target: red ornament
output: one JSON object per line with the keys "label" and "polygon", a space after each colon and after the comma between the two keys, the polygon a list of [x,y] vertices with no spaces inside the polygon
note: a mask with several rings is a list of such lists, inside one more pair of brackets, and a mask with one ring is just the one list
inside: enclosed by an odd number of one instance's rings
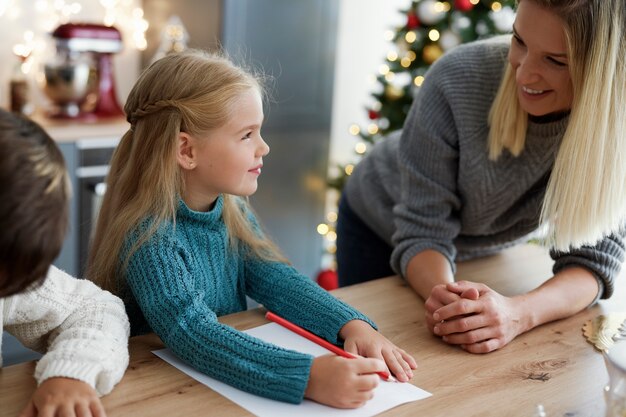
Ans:
{"label": "red ornament", "polygon": [[370,120],[374,120],[379,118],[379,113],[371,109],[368,112],[368,116]]}
{"label": "red ornament", "polygon": [[338,276],[335,270],[326,269],[319,272],[316,279],[317,283],[323,288],[328,291],[338,288]]}
{"label": "red ornament", "polygon": [[408,30],[411,30],[416,28],[419,27],[419,20],[415,12],[414,11],[410,11],[407,16],[407,23],[406,25]]}
{"label": "red ornament", "polygon": [[464,12],[470,11],[474,7],[474,3],[473,5],[470,0],[455,0],[454,3],[454,8],[457,10]]}

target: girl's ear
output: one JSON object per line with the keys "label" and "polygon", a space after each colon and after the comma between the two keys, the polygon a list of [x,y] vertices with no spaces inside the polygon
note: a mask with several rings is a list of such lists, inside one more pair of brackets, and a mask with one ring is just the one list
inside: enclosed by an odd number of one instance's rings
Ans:
{"label": "girl's ear", "polygon": [[183,169],[188,170],[193,170],[196,166],[196,157],[195,141],[189,134],[181,131],[178,135],[178,143],[176,155],[179,166]]}

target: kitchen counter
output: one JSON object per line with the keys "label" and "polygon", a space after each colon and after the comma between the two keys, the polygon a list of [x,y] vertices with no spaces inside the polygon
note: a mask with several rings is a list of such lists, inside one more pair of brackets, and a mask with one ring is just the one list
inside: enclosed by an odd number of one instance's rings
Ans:
{"label": "kitchen counter", "polygon": [[74,142],[78,140],[89,139],[98,139],[115,137],[120,139],[130,126],[123,116],[112,118],[108,118],[88,120],[53,119],[41,114],[36,114],[30,118],[41,125],[55,141],[62,143],[65,142]]}

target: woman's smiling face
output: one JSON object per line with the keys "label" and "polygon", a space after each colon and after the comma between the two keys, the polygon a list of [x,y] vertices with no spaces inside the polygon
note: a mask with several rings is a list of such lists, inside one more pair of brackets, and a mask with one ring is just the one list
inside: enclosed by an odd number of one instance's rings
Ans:
{"label": "woman's smiling face", "polygon": [[513,28],[514,33],[509,54],[509,61],[515,72],[516,78],[518,99],[523,109],[531,115],[540,116],[570,110],[573,97],[573,89],[570,74],[565,31],[563,23],[558,16],[546,9],[537,5],[531,0],[522,0],[519,4]]}

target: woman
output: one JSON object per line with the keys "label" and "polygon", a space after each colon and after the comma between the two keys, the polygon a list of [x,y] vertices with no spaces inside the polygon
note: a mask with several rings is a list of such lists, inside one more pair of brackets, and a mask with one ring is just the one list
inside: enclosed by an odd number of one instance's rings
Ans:
{"label": "woman", "polygon": [[[599,299],[612,295],[614,277],[618,274],[624,254],[622,227],[626,210],[625,192],[626,166],[617,156],[626,152],[626,9],[623,0],[520,0],[511,41],[500,38],[460,46],[436,62],[430,70],[407,119],[401,137],[393,136],[373,149],[352,174],[342,198],[338,224],[338,261],[340,284],[346,285],[399,272],[425,301],[428,328],[446,342],[478,354],[500,348],[520,334],[544,323],[573,315]],[[515,297],[504,297],[482,283],[454,282],[454,261],[490,254],[526,239],[541,227],[554,260],[553,277],[531,292]]]}

